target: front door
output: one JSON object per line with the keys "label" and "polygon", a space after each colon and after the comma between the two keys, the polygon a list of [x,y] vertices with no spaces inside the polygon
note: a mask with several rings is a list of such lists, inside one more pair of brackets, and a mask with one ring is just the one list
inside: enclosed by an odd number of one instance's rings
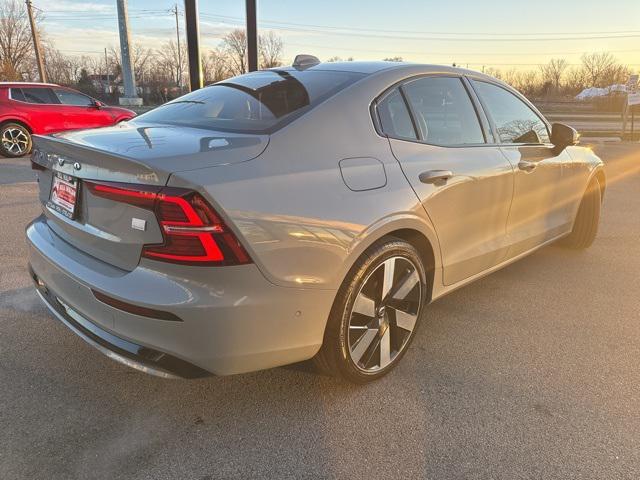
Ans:
{"label": "front door", "polygon": [[90,97],[74,91],[61,88],[57,88],[53,90],[61,103],[61,108],[65,121],[65,129],[70,130],[93,128],[106,126],[113,124],[113,119],[109,113],[101,109],[94,104],[94,100]]}
{"label": "front door", "polygon": [[566,188],[563,184],[563,172],[571,162],[566,150],[559,152],[550,142],[548,127],[538,114],[526,103],[511,92],[499,85],[474,79],[472,83],[495,126],[500,140],[502,152],[514,166],[514,196],[507,228],[510,246],[508,256],[512,257],[529,250],[565,232],[568,227],[571,207],[564,195]]}
{"label": "front door", "polygon": [[[497,265],[504,259],[507,251],[506,226],[513,193],[513,166],[499,148],[486,142],[489,133],[483,128],[462,78],[436,75],[408,81],[383,99],[378,106],[382,125],[394,123],[401,126],[401,132],[389,133],[391,148],[411,185],[420,199],[436,230],[441,248],[444,284],[450,285]],[[412,123],[406,119],[404,98],[410,110]]]}

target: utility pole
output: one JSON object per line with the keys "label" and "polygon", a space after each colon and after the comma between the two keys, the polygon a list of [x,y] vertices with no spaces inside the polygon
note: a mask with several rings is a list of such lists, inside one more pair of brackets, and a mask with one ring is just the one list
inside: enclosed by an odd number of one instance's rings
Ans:
{"label": "utility pole", "polygon": [[258,69],[257,34],[257,27],[256,0],[246,0],[246,30],[247,46],[248,68],[249,73]]}
{"label": "utility pole", "polygon": [[189,68],[190,87],[191,91],[196,90],[203,87],[203,78],[199,39],[199,31],[198,4],[197,0],[184,0],[186,34]]}
{"label": "utility pole", "polygon": [[42,53],[38,34],[33,14],[32,4],[31,0],[26,0],[26,4],[31,28],[33,42],[38,69],[40,81],[44,83],[47,82],[46,72],[44,66],[44,61]]}
{"label": "utility pole", "polygon": [[182,61],[180,40],[179,19],[179,14],[177,2],[174,6],[173,13],[175,14],[176,24],[177,46],[178,65],[177,86],[182,94]]}
{"label": "utility pole", "polygon": [[117,6],[119,33],[120,40],[122,73],[125,93],[119,100],[120,105],[142,105],[142,99],[137,96],[133,67],[130,55],[130,39],[128,19],[128,10],[126,0],[117,0]]}

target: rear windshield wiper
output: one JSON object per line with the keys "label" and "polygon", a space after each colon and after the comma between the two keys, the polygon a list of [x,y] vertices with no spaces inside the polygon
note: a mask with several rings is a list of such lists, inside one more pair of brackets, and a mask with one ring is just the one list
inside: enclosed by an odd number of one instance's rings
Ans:
{"label": "rear windshield wiper", "polygon": [[202,101],[186,100],[183,100],[179,101],[174,101],[169,103],[172,104],[185,103],[196,104],[206,104],[204,103],[206,102]]}

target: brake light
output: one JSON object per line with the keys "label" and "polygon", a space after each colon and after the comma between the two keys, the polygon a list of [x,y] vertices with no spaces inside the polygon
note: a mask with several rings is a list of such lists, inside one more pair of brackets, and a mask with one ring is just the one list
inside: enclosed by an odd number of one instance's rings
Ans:
{"label": "brake light", "polygon": [[162,244],[147,244],[143,246],[142,256],[161,261],[176,263],[198,265],[234,265],[251,263],[251,259],[242,245],[207,201],[198,193],[187,189],[116,183],[84,182],[94,195],[153,211],[162,229],[164,240]]}

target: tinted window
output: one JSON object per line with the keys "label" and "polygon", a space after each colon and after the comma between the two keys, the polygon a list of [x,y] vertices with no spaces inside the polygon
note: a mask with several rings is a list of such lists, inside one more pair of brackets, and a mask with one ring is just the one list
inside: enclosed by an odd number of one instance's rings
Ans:
{"label": "tinted window", "polygon": [[253,73],[237,77],[193,92],[138,117],[136,121],[155,122],[215,129],[234,132],[266,132],[271,131],[310,109],[363,76],[358,73],[334,71],[295,71],[273,70]]}
{"label": "tinted window", "polygon": [[26,101],[23,93],[21,89],[19,88],[12,88],[10,94],[11,92],[11,97],[13,100],[22,101]]}
{"label": "tinted window", "polygon": [[60,103],[57,98],[54,94],[52,89],[48,88],[24,88],[23,86],[22,90],[25,100],[30,103],[45,104],[56,104]]}
{"label": "tinted window", "polygon": [[67,105],[71,105],[86,106],[93,105],[93,100],[89,97],[85,95],[75,92],[67,90],[61,89],[54,89],[55,93],[57,97],[61,103]]}
{"label": "tinted window", "polygon": [[530,107],[512,93],[503,88],[486,82],[474,81],[474,85],[496,125],[501,142],[506,143],[549,143],[549,135],[546,125]]}
{"label": "tinted window", "polygon": [[428,143],[443,145],[455,145],[485,143],[484,136],[475,109],[463,84],[461,79],[448,77],[427,77],[412,81],[402,86],[411,107],[422,140]]}
{"label": "tinted window", "polygon": [[378,105],[378,111],[383,132],[391,137],[400,138],[417,139],[414,127],[410,116],[403,98],[398,89],[395,89],[382,100]]}

